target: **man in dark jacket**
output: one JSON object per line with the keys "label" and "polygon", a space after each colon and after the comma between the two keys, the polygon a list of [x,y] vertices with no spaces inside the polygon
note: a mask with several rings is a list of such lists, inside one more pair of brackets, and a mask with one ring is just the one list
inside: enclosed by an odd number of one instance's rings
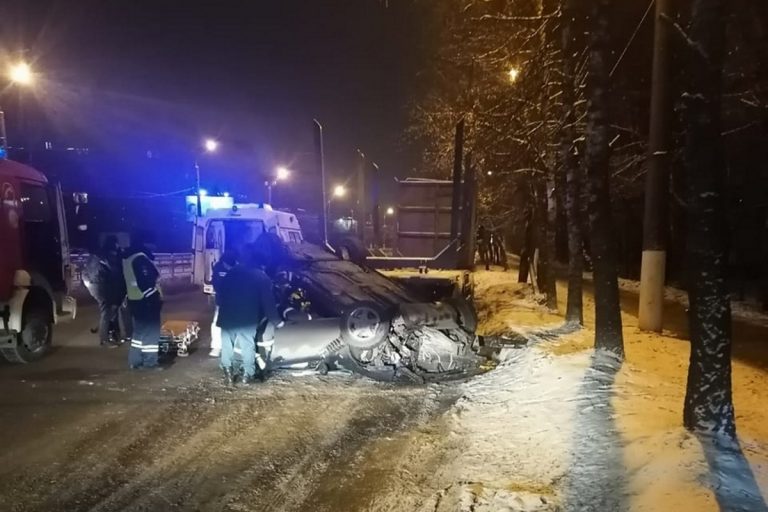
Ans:
{"label": "man in dark jacket", "polygon": [[221,329],[218,325],[219,303],[218,297],[222,281],[230,270],[235,266],[237,259],[234,252],[226,252],[221,257],[212,267],[212,283],[215,295],[216,308],[211,326],[211,339],[209,357],[220,357],[222,344],[222,336]]}
{"label": "man in dark jacket", "polygon": [[159,343],[161,324],[162,297],[158,284],[159,273],[153,262],[153,254],[147,247],[145,242],[146,237],[142,235],[132,236],[132,246],[126,251],[123,263],[123,272],[127,290],[128,306],[133,322],[133,335],[129,352],[129,365],[132,369],[145,368],[161,368],[158,364]]}
{"label": "man in dark jacket", "polygon": [[255,251],[249,250],[243,253],[243,260],[237,263],[222,280],[217,295],[219,309],[217,325],[222,329],[222,346],[220,364],[226,380],[231,385],[234,381],[234,356],[236,347],[241,352],[243,372],[242,383],[251,384],[256,378],[256,339],[260,326],[265,318],[279,327],[283,323],[277,311],[271,280],[258,266]]}
{"label": "man in dark jacket", "polygon": [[[84,284],[98,304],[100,316],[98,330],[101,345],[115,347],[119,342],[119,331],[118,312],[125,298],[125,285],[123,281],[121,264],[120,251],[117,240],[114,236],[107,236],[99,250],[90,256],[83,277]],[[129,337],[130,325],[124,322],[124,328]]]}

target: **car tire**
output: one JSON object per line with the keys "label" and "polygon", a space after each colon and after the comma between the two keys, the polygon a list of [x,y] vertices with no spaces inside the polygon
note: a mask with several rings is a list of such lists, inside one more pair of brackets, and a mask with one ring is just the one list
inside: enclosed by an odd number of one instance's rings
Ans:
{"label": "car tire", "polygon": [[356,349],[370,349],[374,348],[386,340],[391,326],[391,316],[386,310],[376,303],[371,301],[361,301],[347,308],[343,313],[340,320],[340,327],[341,337],[345,344]]}
{"label": "car tire", "polygon": [[337,257],[341,260],[345,261],[349,261],[362,266],[365,262],[367,252],[361,241],[355,238],[350,237],[346,237],[333,244],[333,247]]}

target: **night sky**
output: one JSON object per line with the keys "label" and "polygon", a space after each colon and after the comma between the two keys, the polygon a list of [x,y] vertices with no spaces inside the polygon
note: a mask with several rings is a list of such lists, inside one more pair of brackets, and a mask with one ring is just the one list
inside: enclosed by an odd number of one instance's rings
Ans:
{"label": "night sky", "polygon": [[351,174],[355,148],[362,148],[386,169],[388,176],[407,174],[412,163],[401,141],[422,52],[418,5],[408,1],[354,0],[328,1],[286,0],[268,1],[70,0],[4,0],[0,22],[2,48],[7,52],[23,54],[43,76],[33,94],[6,89],[2,97],[9,120],[10,137],[21,133],[28,144],[52,141],[58,146],[89,147],[136,161],[136,155],[171,156],[178,161],[192,160],[202,137],[210,135],[221,139],[221,154],[204,162],[208,171],[227,186],[250,186],[249,179],[285,163],[300,173],[312,173],[312,118],[318,118],[326,128],[327,168],[337,181]]}

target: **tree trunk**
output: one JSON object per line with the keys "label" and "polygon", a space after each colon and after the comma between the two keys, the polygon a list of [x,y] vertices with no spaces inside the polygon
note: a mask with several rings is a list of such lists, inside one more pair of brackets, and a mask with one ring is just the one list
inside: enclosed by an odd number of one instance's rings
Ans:
{"label": "tree trunk", "polygon": [[563,124],[561,131],[561,158],[562,172],[565,176],[565,190],[563,194],[567,223],[568,261],[568,284],[566,322],[583,325],[583,240],[581,226],[580,198],[581,190],[580,167],[574,150],[575,132],[575,79],[574,34],[575,8],[573,0],[564,0],[562,8],[562,30],[561,34],[563,82],[562,93],[564,111]]}
{"label": "tree trunk", "polygon": [[518,276],[518,283],[527,283],[534,251],[534,237],[532,219],[532,209],[530,206],[526,208],[524,215],[524,226],[525,224],[523,246],[520,256],[520,264]]}
{"label": "tree trunk", "polygon": [[623,357],[624,349],[618,287],[616,249],[612,223],[609,185],[610,157],[608,112],[608,60],[610,55],[608,31],[608,11],[613,4],[612,0],[594,0],[592,8],[592,27],[589,38],[589,66],[587,84],[587,133],[586,158],[589,193],[588,206],[594,274],[595,310],[595,348],[610,350]]}
{"label": "tree trunk", "polygon": [[546,296],[546,307],[553,311],[557,311],[557,289],[556,285],[557,275],[555,266],[556,260],[556,207],[554,177],[553,172],[549,172],[546,181],[545,185],[542,190],[544,197],[540,200],[545,203],[545,213],[542,219],[544,228],[543,231],[543,239],[541,245],[543,261],[542,269],[545,269],[543,277],[542,289]]}
{"label": "tree trunk", "polygon": [[684,155],[687,178],[688,221],[687,260],[689,284],[691,353],[684,410],[684,426],[690,430],[736,436],[731,385],[731,312],[726,280],[727,250],[726,208],[723,193],[725,189],[725,169],[721,135],[721,106],[725,36],[725,0],[696,0],[693,5],[689,47],[689,65],[690,83],[684,97],[684,120],[687,126]]}

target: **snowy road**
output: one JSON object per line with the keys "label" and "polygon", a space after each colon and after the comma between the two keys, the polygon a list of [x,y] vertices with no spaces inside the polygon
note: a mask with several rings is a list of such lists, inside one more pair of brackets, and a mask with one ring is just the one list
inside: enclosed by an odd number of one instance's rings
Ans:
{"label": "snowy road", "polygon": [[[162,373],[139,373],[126,371],[126,349],[99,349],[88,330],[95,322],[95,309],[86,307],[78,320],[57,330],[57,351],[42,362],[27,366],[0,365],[0,422],[3,432],[0,454],[0,500],[8,511],[219,510],[404,510],[418,505],[418,498],[407,506],[399,496],[404,486],[414,486],[410,497],[434,491],[418,485],[427,478],[412,468],[435,467],[429,457],[440,457],[439,442],[430,442],[432,422],[458,398],[459,386],[393,387],[342,374],[323,377],[278,374],[266,383],[249,389],[229,390],[219,384],[216,363],[201,350]],[[209,322],[209,312],[204,300],[196,294],[181,294],[168,298],[165,317]]]}

